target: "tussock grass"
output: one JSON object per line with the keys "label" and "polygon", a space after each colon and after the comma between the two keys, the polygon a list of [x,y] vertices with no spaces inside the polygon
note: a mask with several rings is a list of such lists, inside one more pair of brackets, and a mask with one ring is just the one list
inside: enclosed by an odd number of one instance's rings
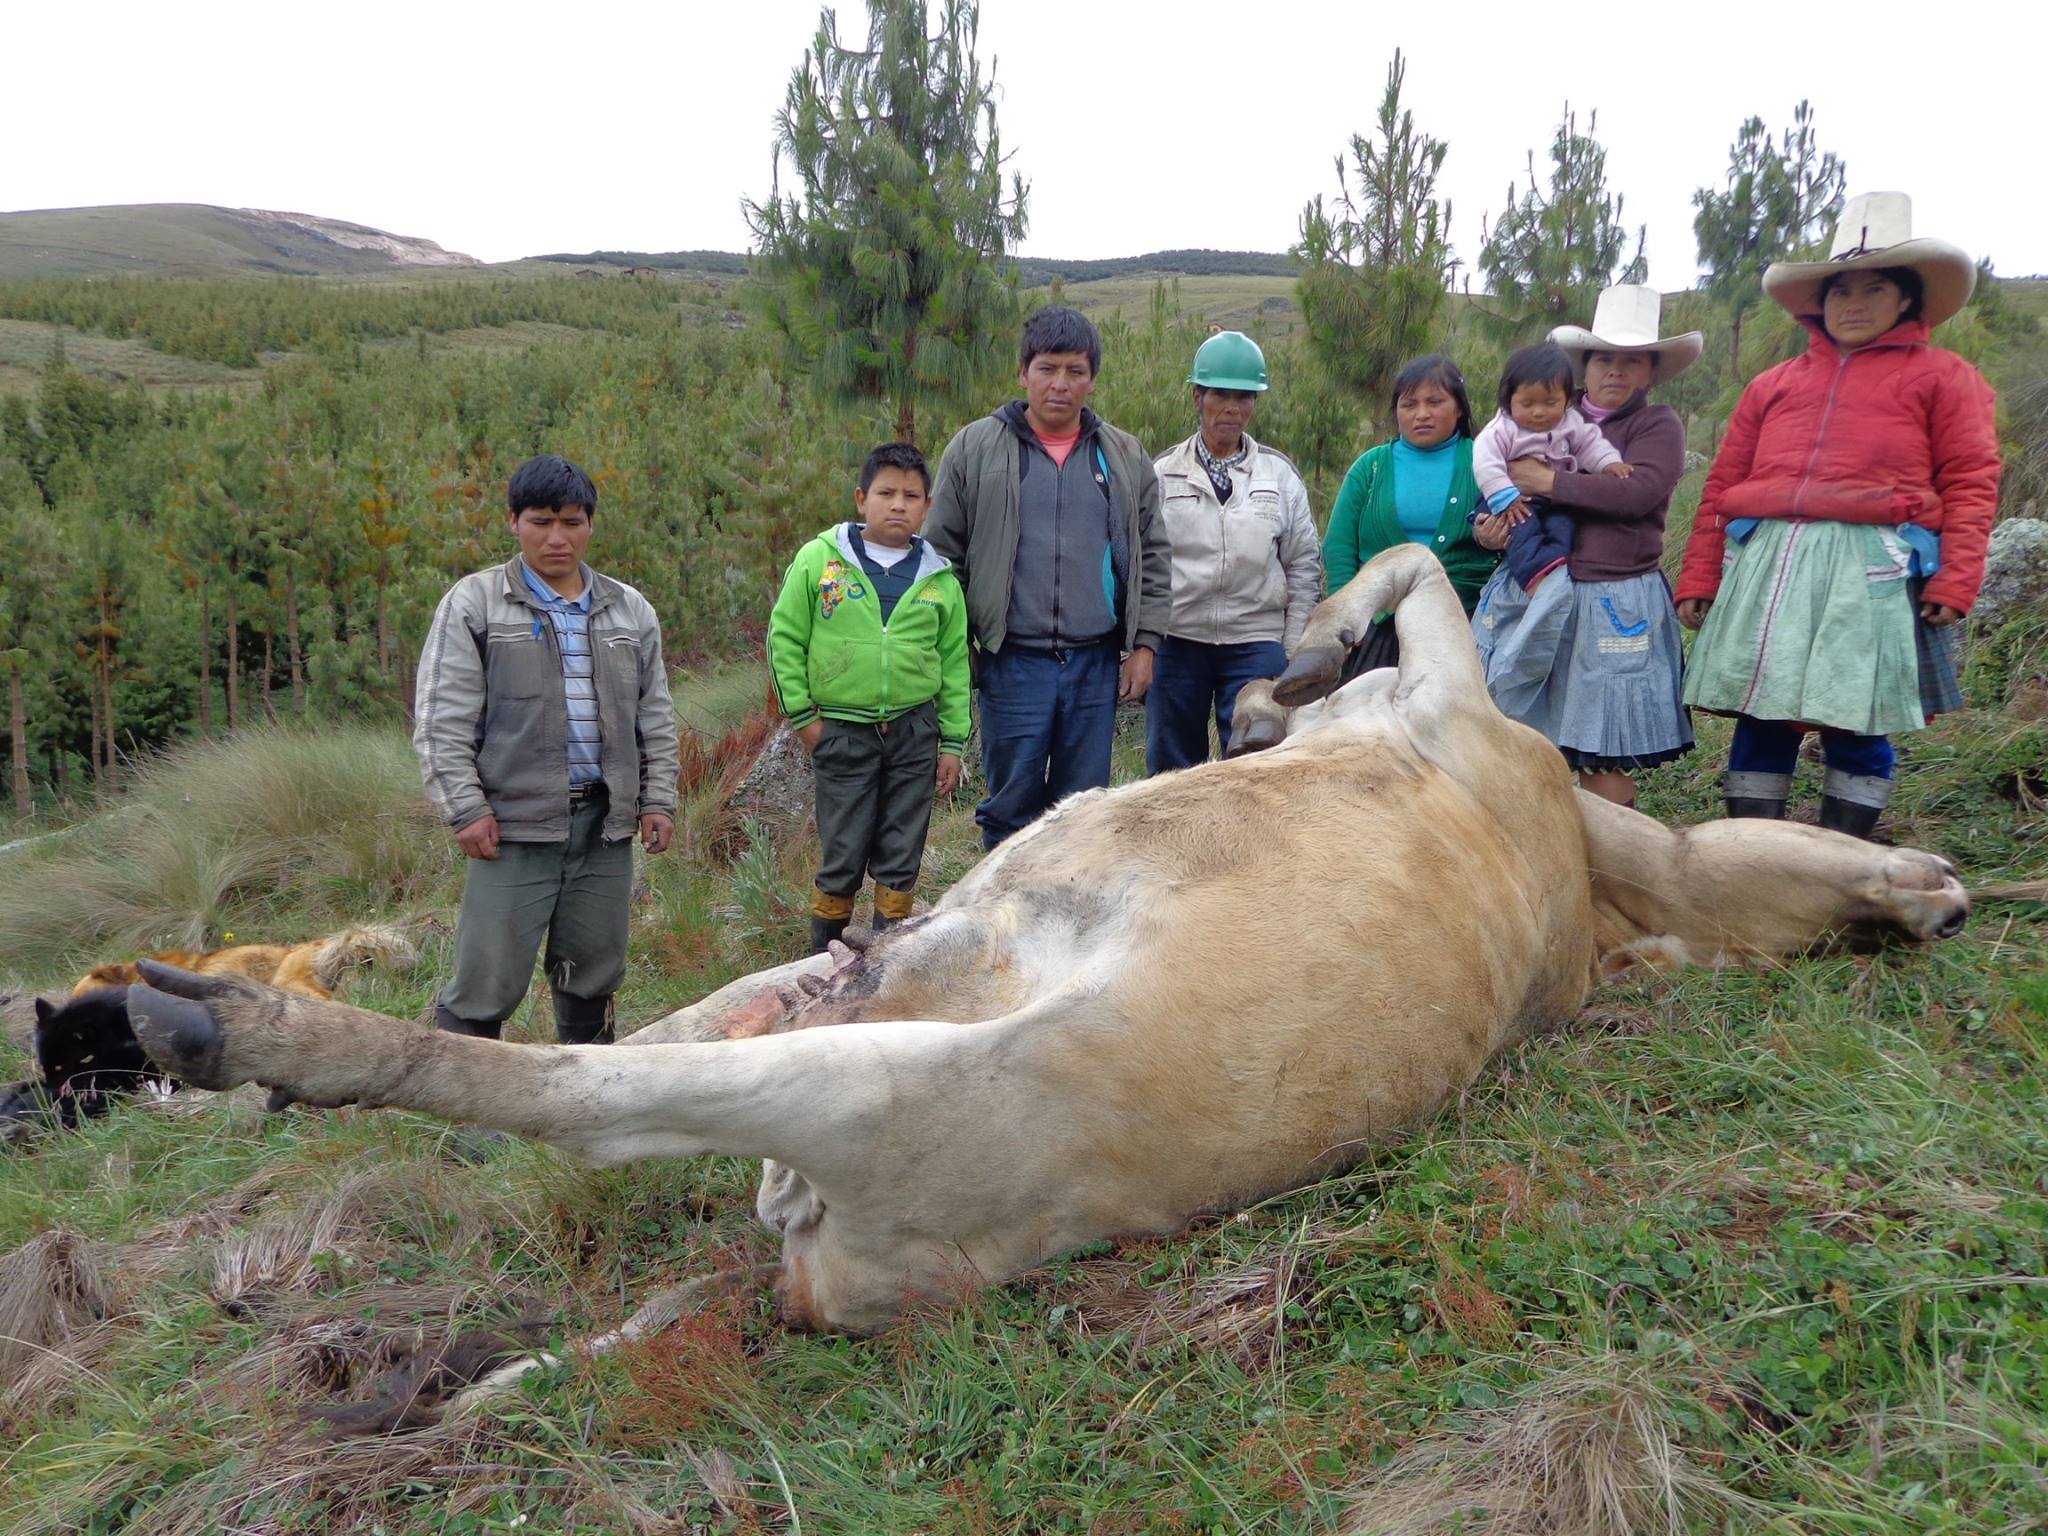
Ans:
{"label": "tussock grass", "polygon": [[1540,1379],[1502,1408],[1478,1415],[1462,1432],[1419,1439],[1379,1468],[1353,1493],[1354,1509],[1342,1528],[1346,1536],[1635,1536],[1682,1532],[1714,1517],[1735,1514],[1756,1521],[1768,1511],[1731,1491],[1681,1450],[1670,1399],[1694,1385],[1665,1362],[1624,1358],[1581,1362]]}
{"label": "tussock grass", "polygon": [[225,741],[197,744],[144,766],[120,806],[73,835],[38,842],[0,860],[0,972],[53,976],[67,966],[167,947],[214,947],[231,931],[245,942],[298,941],[379,912],[412,907],[445,891],[454,877],[456,854],[423,799],[410,749],[396,732],[359,728],[312,731],[264,726]]}

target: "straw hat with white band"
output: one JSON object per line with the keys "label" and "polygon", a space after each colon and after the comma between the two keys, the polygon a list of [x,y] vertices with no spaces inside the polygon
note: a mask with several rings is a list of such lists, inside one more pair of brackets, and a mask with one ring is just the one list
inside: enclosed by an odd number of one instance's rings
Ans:
{"label": "straw hat with white band", "polygon": [[1652,377],[1652,386],[1671,380],[1698,361],[1704,348],[1704,337],[1698,330],[1671,337],[1660,337],[1661,293],[1648,285],[1624,284],[1606,288],[1598,297],[1591,329],[1570,325],[1555,327],[1547,339],[1572,355],[1574,367],[1583,379],[1586,355],[1594,351],[1632,352],[1653,350],[1657,355]]}
{"label": "straw hat with white band", "polygon": [[1775,263],[1763,275],[1764,292],[1794,315],[1813,316],[1821,311],[1820,289],[1827,278],[1843,271],[1904,267],[1918,272],[1925,287],[1921,318],[1932,327],[1960,312],[1974,289],[1976,266],[1966,251],[1946,241],[1913,237],[1911,198],[1902,192],[1863,193],[1848,200],[1838,221],[1831,254],[1826,261]]}

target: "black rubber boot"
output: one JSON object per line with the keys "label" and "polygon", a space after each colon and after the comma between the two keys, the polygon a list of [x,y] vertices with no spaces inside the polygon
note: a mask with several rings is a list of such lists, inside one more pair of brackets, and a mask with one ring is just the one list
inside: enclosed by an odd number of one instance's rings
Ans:
{"label": "black rubber boot", "polygon": [[1785,800],[1742,797],[1727,797],[1724,802],[1727,816],[1731,819],[1743,818],[1760,819],[1784,819],[1786,807]]}
{"label": "black rubber boot", "polygon": [[486,1022],[469,1021],[456,1016],[436,1000],[433,1011],[435,1027],[440,1031],[458,1035],[496,1040],[500,1038],[504,1021]]}
{"label": "black rubber boot", "polygon": [[1823,795],[1817,824],[1822,828],[1869,840],[1881,814],[1881,808],[1853,802],[1831,795]]}
{"label": "black rubber boot", "polygon": [[813,955],[826,952],[832,940],[840,938],[847,929],[850,919],[845,917],[831,918],[814,916],[810,920],[808,954]]}
{"label": "black rubber boot", "polygon": [[553,996],[558,1042],[565,1045],[611,1044],[614,1038],[613,999],[610,995],[599,998],[582,998],[557,992]]}

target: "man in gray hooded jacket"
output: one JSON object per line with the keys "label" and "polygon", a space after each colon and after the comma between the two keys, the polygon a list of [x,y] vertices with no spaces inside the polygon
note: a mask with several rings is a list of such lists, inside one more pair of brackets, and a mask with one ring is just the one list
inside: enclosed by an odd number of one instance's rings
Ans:
{"label": "man in gray hooded jacket", "polygon": [[952,563],[966,588],[969,625],[976,646],[982,764],[989,791],[975,813],[990,850],[1068,794],[1109,784],[1116,704],[1144,697],[1170,609],[1171,552],[1159,513],[1159,484],[1152,460],[1137,440],[1085,409],[1100,366],[1102,342],[1093,324],[1074,310],[1052,306],[1026,320],[1020,347],[1020,379],[1026,396],[961,429],[943,452],[923,537]]}

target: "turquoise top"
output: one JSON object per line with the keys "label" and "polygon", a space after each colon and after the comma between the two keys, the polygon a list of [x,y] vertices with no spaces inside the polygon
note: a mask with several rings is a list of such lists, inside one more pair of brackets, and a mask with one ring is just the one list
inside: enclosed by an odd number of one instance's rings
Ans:
{"label": "turquoise top", "polygon": [[1460,438],[1455,434],[1440,444],[1427,448],[1417,448],[1398,436],[1393,443],[1395,509],[1400,528],[1410,542],[1433,543],[1444,513],[1457,460],[1454,449]]}

